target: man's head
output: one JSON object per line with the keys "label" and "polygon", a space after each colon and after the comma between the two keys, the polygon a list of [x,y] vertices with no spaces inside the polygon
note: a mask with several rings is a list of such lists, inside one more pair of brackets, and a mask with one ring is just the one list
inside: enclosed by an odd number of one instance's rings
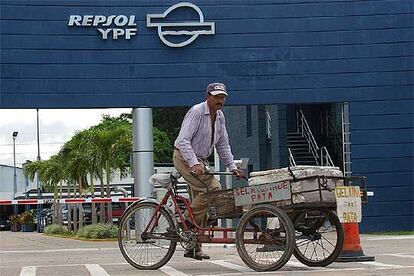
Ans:
{"label": "man's head", "polygon": [[207,93],[207,103],[210,109],[211,110],[215,111],[220,110],[223,106],[225,101],[228,94],[227,93],[226,86],[222,83],[210,83],[207,87],[206,91]]}

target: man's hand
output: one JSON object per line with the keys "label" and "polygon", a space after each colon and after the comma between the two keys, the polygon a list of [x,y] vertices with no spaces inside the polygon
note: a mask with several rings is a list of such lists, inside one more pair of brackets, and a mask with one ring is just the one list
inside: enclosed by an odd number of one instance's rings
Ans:
{"label": "man's hand", "polygon": [[201,164],[197,164],[191,167],[191,172],[195,174],[197,176],[199,176],[203,174],[204,173],[204,169],[202,165]]}
{"label": "man's hand", "polygon": [[242,170],[237,168],[237,169],[232,170],[232,173],[239,178],[243,177],[243,172]]}

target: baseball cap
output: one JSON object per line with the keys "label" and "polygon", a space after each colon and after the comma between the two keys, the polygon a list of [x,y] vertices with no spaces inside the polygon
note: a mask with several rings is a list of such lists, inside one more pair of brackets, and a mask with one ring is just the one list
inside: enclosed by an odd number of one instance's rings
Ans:
{"label": "baseball cap", "polygon": [[226,88],[225,84],[221,83],[210,83],[207,87],[207,93],[210,93],[212,95],[216,95],[223,94],[227,96],[228,96],[226,89]]}

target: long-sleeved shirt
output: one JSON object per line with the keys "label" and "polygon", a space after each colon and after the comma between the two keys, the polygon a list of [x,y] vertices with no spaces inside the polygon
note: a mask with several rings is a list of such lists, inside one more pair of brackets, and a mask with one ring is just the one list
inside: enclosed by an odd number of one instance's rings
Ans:
{"label": "long-sleeved shirt", "polygon": [[196,157],[204,159],[211,155],[211,154],[215,145],[218,154],[223,163],[231,171],[237,168],[235,164],[229,143],[228,134],[225,125],[225,119],[222,110],[217,110],[214,128],[215,132],[213,142],[212,139],[212,127],[210,111],[206,101],[194,106],[188,111],[182,123],[179,135],[173,145],[179,150],[183,157],[191,167],[199,163]]}

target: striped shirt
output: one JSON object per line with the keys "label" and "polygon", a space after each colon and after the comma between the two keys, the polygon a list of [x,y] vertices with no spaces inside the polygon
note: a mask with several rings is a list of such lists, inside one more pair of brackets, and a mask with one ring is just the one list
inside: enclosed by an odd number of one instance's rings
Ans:
{"label": "striped shirt", "polygon": [[212,128],[210,112],[206,101],[192,107],[187,113],[182,123],[180,132],[174,144],[175,147],[179,150],[183,157],[188,163],[190,167],[199,164],[197,157],[203,159],[209,157],[213,151],[215,145],[218,154],[225,166],[229,168],[230,171],[237,168],[235,164],[229,143],[228,134],[225,125],[225,119],[222,111],[218,110],[216,115],[214,139],[212,143]]}

